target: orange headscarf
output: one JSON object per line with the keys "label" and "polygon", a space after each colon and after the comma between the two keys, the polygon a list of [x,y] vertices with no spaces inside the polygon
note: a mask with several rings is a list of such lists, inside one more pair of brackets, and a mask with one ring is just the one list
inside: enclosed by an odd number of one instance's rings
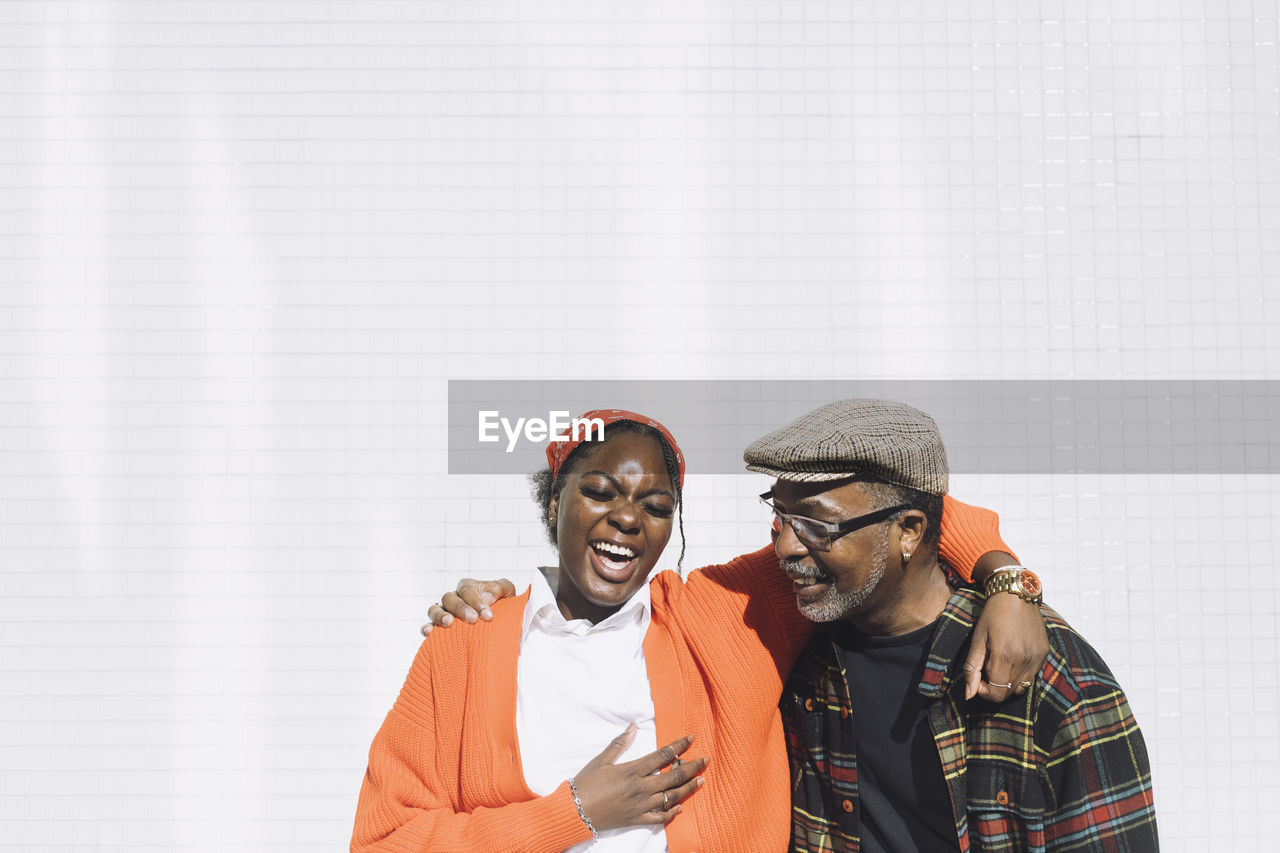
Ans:
{"label": "orange headscarf", "polygon": [[[649,426],[659,431],[670,445],[675,455],[682,491],[685,471],[685,462],[682,452],[669,430],[659,422],[651,418],[631,411],[616,409],[601,409],[584,412],[578,420],[597,419],[603,421],[606,426],[614,422],[627,420]],[[561,468],[571,452],[585,440],[590,431],[584,429],[581,437],[574,441],[572,433],[550,442],[545,450],[553,481],[557,478]]]}

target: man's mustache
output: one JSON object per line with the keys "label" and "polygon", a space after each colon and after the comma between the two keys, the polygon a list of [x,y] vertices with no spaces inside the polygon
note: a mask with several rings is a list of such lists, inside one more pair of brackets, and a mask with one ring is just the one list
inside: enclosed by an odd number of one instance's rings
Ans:
{"label": "man's mustache", "polygon": [[781,561],[780,565],[783,571],[789,576],[793,578],[802,578],[825,579],[829,576],[815,567],[807,565],[799,558],[787,558]]}

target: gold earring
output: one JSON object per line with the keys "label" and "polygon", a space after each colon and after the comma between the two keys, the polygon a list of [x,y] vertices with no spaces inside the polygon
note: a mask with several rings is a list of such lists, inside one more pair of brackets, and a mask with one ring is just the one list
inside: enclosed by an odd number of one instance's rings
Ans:
{"label": "gold earring", "polygon": [[906,552],[902,552],[901,556],[904,567],[907,566],[911,558],[911,554]]}

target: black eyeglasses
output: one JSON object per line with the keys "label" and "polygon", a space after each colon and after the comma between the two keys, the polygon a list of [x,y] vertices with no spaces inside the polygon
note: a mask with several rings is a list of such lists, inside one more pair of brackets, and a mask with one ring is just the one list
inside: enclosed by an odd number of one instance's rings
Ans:
{"label": "black eyeglasses", "polygon": [[846,534],[882,521],[903,510],[910,509],[911,504],[902,504],[878,510],[838,523],[823,521],[780,511],[770,502],[773,497],[772,490],[759,495],[761,502],[773,513],[772,526],[775,535],[781,533],[783,521],[790,525],[800,542],[810,549],[820,551],[829,551],[833,542]]}

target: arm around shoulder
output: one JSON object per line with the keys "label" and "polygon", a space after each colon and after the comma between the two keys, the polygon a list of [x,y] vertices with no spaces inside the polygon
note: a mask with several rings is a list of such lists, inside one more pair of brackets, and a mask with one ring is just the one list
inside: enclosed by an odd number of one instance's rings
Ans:
{"label": "arm around shoulder", "polygon": [[967,581],[974,581],[974,568],[985,555],[994,551],[1008,554],[1016,560],[1016,555],[1000,537],[998,515],[991,510],[961,502],[948,495],[943,497],[943,510],[939,543],[939,555]]}
{"label": "arm around shoulder", "polygon": [[772,657],[785,675],[813,632],[813,624],[798,611],[791,581],[781,569],[772,545],[741,555],[724,564],[701,568],[689,575],[678,605],[683,619],[707,626],[724,638],[742,635],[735,654],[749,655],[750,650],[761,648]]}

